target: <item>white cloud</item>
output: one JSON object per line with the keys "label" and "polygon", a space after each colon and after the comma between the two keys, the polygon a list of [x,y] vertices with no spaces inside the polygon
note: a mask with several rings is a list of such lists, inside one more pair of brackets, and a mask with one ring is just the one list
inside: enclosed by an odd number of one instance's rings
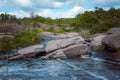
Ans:
{"label": "white cloud", "polygon": [[7,1],[8,0],[0,0],[0,6],[3,6]]}
{"label": "white cloud", "polygon": [[52,15],[53,15],[54,11],[49,9],[45,9],[37,12],[35,13],[41,16],[48,17]]}
{"label": "white cloud", "polygon": [[19,11],[11,12],[10,12],[7,14],[15,15],[19,18],[28,17],[30,17],[30,13],[28,12],[26,12],[22,10]]}
{"label": "white cloud", "polygon": [[[48,9],[43,9],[39,11],[38,11],[34,13],[40,16],[46,17],[50,17],[54,19],[57,18],[71,18],[75,17],[78,13],[82,13],[86,10],[82,7],[76,6],[70,9],[71,10],[63,11],[65,12],[55,9],[56,10]],[[18,10],[20,11],[9,12],[9,14],[15,15],[19,18],[28,17],[30,17],[30,13],[22,10]],[[0,13],[4,13],[2,12],[0,12]]]}
{"label": "white cloud", "polygon": [[60,2],[53,2],[53,6],[57,8],[59,8],[63,7],[64,3]]}
{"label": "white cloud", "polygon": [[[8,10],[8,13],[16,15],[18,17],[27,17],[31,16],[28,14],[31,12],[33,12],[41,16],[48,17],[56,18],[60,18],[63,17],[61,18],[67,17],[65,18],[71,17],[75,17],[75,15],[79,14],[77,13],[82,13],[87,10],[87,11],[92,10],[93,10],[94,7],[104,7],[102,6],[106,7],[111,6],[109,7],[116,5],[120,5],[120,0],[90,0],[92,1],[90,5],[88,3],[90,2],[87,0],[0,0],[0,5],[2,5],[3,9],[1,9],[4,13],[4,11],[7,12]],[[1,4],[5,4],[4,6]],[[86,4],[87,2],[87,6]]]}
{"label": "white cloud", "polygon": [[63,13],[62,17],[69,18],[75,17],[78,13],[82,13],[86,10],[84,8],[79,6],[76,6],[74,7],[70,10],[69,10],[64,13]]}
{"label": "white cloud", "polygon": [[72,8],[72,9],[64,11],[65,12],[58,10],[54,10],[48,9],[37,12],[38,15],[46,17],[51,17],[55,19],[56,18],[71,18],[75,17],[78,13],[82,13],[86,10],[82,7],[76,6]]}
{"label": "white cloud", "polygon": [[27,8],[32,7],[32,3],[31,0],[13,0],[12,2],[18,6]]}

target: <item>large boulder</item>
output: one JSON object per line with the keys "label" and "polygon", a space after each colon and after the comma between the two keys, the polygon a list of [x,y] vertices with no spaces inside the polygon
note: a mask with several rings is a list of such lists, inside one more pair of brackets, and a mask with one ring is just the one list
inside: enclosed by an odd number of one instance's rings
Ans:
{"label": "large boulder", "polygon": [[77,45],[73,45],[64,49],[63,50],[64,55],[65,54],[67,58],[70,58],[81,57],[79,56],[85,54],[85,49],[86,51],[87,45],[85,44],[81,44]]}
{"label": "large boulder", "polygon": [[9,23],[5,22],[1,24],[0,27],[0,33],[20,33],[23,29],[24,28],[15,22],[11,23]]}
{"label": "large boulder", "polygon": [[114,51],[120,48],[120,28],[112,28],[114,29],[110,29],[107,33],[109,34],[104,38],[103,37],[102,44],[109,50],[110,50]]}
{"label": "large boulder", "polygon": [[52,59],[57,58],[63,59],[70,58],[80,58],[81,55],[86,54],[86,49],[88,48],[86,44],[81,44],[83,43],[79,44],[72,45],[68,47],[61,49],[55,51],[50,53],[43,57],[44,58],[48,58]]}
{"label": "large boulder", "polygon": [[46,44],[46,52],[51,52],[59,49],[64,48],[77,43],[82,43],[84,40],[85,39],[80,36],[77,37],[69,38],[66,39],[54,40],[47,43]]}

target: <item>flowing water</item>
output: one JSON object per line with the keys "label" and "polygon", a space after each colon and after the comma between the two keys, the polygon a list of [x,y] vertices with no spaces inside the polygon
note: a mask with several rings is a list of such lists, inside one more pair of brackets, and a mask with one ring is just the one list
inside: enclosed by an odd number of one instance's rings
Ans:
{"label": "flowing water", "polygon": [[[9,80],[120,80],[120,64],[119,62],[115,62],[107,60],[106,60],[98,55],[101,54],[102,54],[102,52],[100,53],[94,52],[92,57],[88,57],[82,56],[85,58],[81,59],[63,59],[65,60],[57,59],[53,60],[41,59],[40,58],[31,60],[29,61],[13,61],[9,62],[8,67],[8,76]],[[6,74],[6,61],[0,61],[0,80],[5,80]]]}

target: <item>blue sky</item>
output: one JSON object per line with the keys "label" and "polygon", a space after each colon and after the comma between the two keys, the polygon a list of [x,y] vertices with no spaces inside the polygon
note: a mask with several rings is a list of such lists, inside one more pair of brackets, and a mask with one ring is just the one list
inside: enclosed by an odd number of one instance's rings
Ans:
{"label": "blue sky", "polygon": [[18,17],[22,17],[21,18],[25,17],[29,17],[30,12],[34,12],[34,13],[39,15],[41,16],[55,18],[67,18],[71,17],[69,18],[75,17],[76,14],[80,13],[84,13],[84,11],[88,11],[96,9],[94,8],[96,7],[100,7],[106,9],[108,9],[112,7],[119,8],[120,8],[120,0],[0,0],[0,13],[6,13],[4,12],[15,15]]}

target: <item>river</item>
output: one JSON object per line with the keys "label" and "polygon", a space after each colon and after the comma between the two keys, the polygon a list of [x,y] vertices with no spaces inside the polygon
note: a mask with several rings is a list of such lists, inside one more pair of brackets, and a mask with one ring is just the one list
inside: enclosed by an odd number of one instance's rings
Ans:
{"label": "river", "polygon": [[[8,76],[9,80],[120,80],[120,64],[119,62],[109,61],[111,60],[106,60],[102,57],[99,55],[102,55],[102,52],[93,52],[93,55],[90,57],[85,57],[84,55],[82,59],[63,59],[65,60],[58,59],[50,60],[38,58],[39,59],[34,59],[27,61],[10,61],[8,65]],[[5,80],[6,70],[6,61],[0,61],[0,80]]]}

